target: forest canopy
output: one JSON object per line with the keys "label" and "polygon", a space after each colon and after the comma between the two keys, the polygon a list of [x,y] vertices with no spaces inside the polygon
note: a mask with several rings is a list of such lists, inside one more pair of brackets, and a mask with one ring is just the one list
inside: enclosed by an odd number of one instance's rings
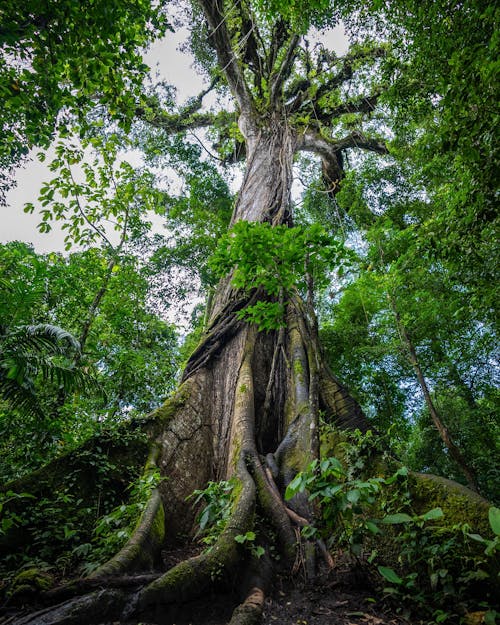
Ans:
{"label": "forest canopy", "polygon": [[[63,225],[66,253],[39,253],[25,241],[0,245],[0,471],[3,483],[0,541],[7,597],[23,567],[54,571],[54,583],[73,576],[121,576],[153,569],[158,577],[138,585],[131,599],[127,590],[106,589],[109,614],[91,617],[79,603],[83,622],[140,622],[213,582],[233,577],[242,559],[248,566],[241,582],[243,601],[230,616],[232,625],[260,618],[271,568],[297,569],[298,548],[306,579],[316,567],[314,554],[346,549],[422,617],[442,622],[482,606],[491,621],[496,573],[488,557],[497,557],[500,466],[496,281],[498,274],[498,9],[488,2],[390,1],[215,0],[177,3],[57,0],[48,4],[30,0],[21,8],[9,0],[0,7],[0,195],[6,206],[17,168],[36,156],[48,165],[48,178],[25,211],[39,217],[39,231],[50,237],[54,224]],[[178,31],[187,33],[183,48],[206,85],[200,93],[179,103],[174,85],[156,79],[142,56]],[[484,517],[480,529],[464,525],[446,540],[425,525],[436,523],[444,533],[471,519],[454,519],[440,499],[424,508],[420,474],[436,476],[446,500],[452,497],[440,477],[458,482]],[[160,574],[159,551],[189,538],[209,548]],[[58,514],[72,516],[51,548],[41,530],[55,488]],[[384,525],[394,527],[392,547],[419,536],[395,561],[369,547]],[[87,460],[99,497],[80,484],[78,494],[58,489],[56,476],[74,481]],[[326,48],[324,30],[343,26],[350,46],[345,53]],[[427,540],[447,565],[424,573]],[[64,623],[74,601],[94,601],[85,595],[50,614],[49,623]],[[459,550],[467,554],[467,573],[454,578]],[[399,510],[396,503],[393,483],[406,490]],[[33,497],[33,516],[20,508]],[[35,489],[32,472],[45,476]],[[371,519],[373,504],[384,517]],[[276,565],[273,541],[282,559]]]}

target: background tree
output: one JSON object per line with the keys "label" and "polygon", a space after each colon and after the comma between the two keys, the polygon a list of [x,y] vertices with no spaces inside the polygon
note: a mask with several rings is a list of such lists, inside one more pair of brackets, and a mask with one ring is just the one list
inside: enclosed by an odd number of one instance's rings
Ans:
{"label": "background tree", "polygon": [[[150,268],[146,262],[131,254],[122,256],[120,269],[113,273],[113,280],[103,296],[99,308],[88,330],[85,351],[79,352],[78,365],[75,364],[75,349],[80,343],[70,335],[54,331],[47,339],[41,330],[55,328],[46,321],[63,326],[79,336],[96,293],[102,288],[102,278],[108,271],[107,253],[97,249],[73,253],[67,257],[58,254],[38,255],[25,244],[13,243],[0,248],[0,261],[6,286],[3,292],[8,309],[4,307],[4,320],[15,317],[10,340],[11,351],[3,350],[6,374],[19,357],[23,362],[32,355],[16,337],[18,332],[28,333],[26,341],[29,348],[31,341],[42,351],[24,375],[30,374],[30,405],[35,407],[27,414],[3,405],[0,414],[2,437],[2,479],[7,480],[34,469],[62,451],[72,449],[104,426],[109,427],[139,412],[144,413],[159,405],[173,387],[177,368],[177,336],[171,324],[157,317],[152,311],[154,300],[148,277]],[[92,381],[79,385],[79,393],[74,393],[74,384],[70,386],[71,374],[80,373],[75,382],[84,377],[82,371],[88,371]],[[65,336],[72,340],[65,349]],[[48,358],[66,356],[54,362]],[[56,341],[59,336],[63,341],[62,346]],[[151,361],[149,356],[155,353],[157,357]]]}

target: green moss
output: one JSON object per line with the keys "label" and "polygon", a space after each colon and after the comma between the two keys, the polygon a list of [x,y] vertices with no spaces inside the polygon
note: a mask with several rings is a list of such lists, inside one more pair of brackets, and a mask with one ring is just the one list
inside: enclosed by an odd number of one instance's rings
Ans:
{"label": "green moss", "polygon": [[300,360],[296,359],[293,364],[293,369],[295,374],[302,374],[304,373],[303,366]]}
{"label": "green moss", "polygon": [[165,514],[164,507],[162,503],[160,503],[151,527],[150,534],[153,547],[158,547],[163,544],[165,537]]}
{"label": "green moss", "polygon": [[187,390],[183,385],[172,397],[167,400],[159,407],[153,411],[150,415],[152,419],[158,420],[163,424],[168,422],[176,415],[178,411],[184,407],[189,396]]}
{"label": "green moss", "polygon": [[458,524],[467,523],[471,527],[473,532],[478,533],[485,537],[493,537],[488,518],[489,503],[480,496],[459,484],[437,476],[421,474],[411,474],[409,484],[412,495],[412,505],[417,513],[421,514],[432,508],[441,507],[444,514],[441,525],[451,527]]}
{"label": "green moss", "polygon": [[46,591],[52,587],[54,582],[53,578],[48,572],[35,568],[31,568],[20,572],[14,578],[7,592],[7,596],[11,598],[18,596]]}
{"label": "green moss", "polygon": [[239,392],[243,394],[246,393],[248,389],[247,385],[243,384],[239,387]]}
{"label": "green moss", "polygon": [[286,468],[293,469],[295,472],[304,471],[308,464],[310,463],[311,459],[305,452],[295,445],[287,450],[283,459],[283,463]]}

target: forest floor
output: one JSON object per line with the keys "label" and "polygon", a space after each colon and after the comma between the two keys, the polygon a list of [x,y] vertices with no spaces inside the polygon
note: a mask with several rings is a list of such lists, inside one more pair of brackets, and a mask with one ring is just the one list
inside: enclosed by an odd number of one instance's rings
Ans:
{"label": "forest floor", "polygon": [[[297,576],[293,578],[277,578],[266,600],[262,625],[412,625],[416,625],[417,621],[410,621],[394,612],[378,595],[367,576],[346,557],[337,557],[334,567],[328,571],[325,567],[313,582],[306,583]],[[141,622],[141,625],[226,625],[238,600],[232,595],[218,593],[200,598],[187,604],[174,605],[166,613],[162,611],[162,617],[151,622]],[[0,625],[10,624],[18,618],[42,606],[27,602],[19,609],[8,610],[3,615],[0,611]],[[193,555],[200,550],[185,548],[163,553],[164,565],[168,568],[185,557]],[[100,625],[120,625],[119,621],[111,623],[107,622]]]}
{"label": "forest floor", "polygon": [[[313,583],[305,583],[297,579],[279,578],[266,599],[262,625],[409,625],[417,623],[395,613],[377,594],[367,577],[347,558],[339,557],[333,569],[321,571]],[[232,607],[236,604],[234,597],[219,595],[210,598],[206,597],[194,604],[178,608],[162,625],[224,625],[230,620]]]}

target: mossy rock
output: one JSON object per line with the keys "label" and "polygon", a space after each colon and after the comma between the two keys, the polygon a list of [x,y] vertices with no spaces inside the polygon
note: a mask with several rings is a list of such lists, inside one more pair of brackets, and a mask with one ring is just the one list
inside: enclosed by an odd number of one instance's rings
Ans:
{"label": "mossy rock", "polygon": [[41,592],[49,590],[54,584],[54,579],[52,575],[46,571],[35,568],[31,568],[22,571],[15,576],[6,592],[7,597],[12,601],[18,601],[22,598],[26,597],[30,597]]}
{"label": "mossy rock", "polygon": [[412,506],[417,514],[422,514],[433,508],[440,507],[444,514],[442,524],[451,527],[460,524],[467,523],[472,528],[472,532],[477,533],[486,538],[493,538],[493,534],[488,520],[489,502],[476,493],[466,487],[451,480],[430,474],[411,473],[409,477],[409,484],[412,496]]}

